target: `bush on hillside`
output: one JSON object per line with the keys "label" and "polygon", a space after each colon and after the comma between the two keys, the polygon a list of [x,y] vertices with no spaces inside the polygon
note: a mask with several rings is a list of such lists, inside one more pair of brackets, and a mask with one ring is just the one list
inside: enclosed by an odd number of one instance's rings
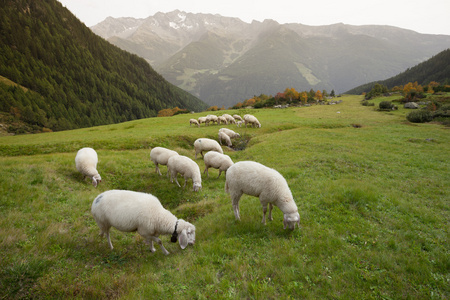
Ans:
{"label": "bush on hillside", "polygon": [[433,114],[431,111],[424,109],[420,110],[418,110],[410,112],[406,117],[408,121],[415,123],[422,123],[429,122],[433,120]]}
{"label": "bush on hillside", "polygon": [[379,103],[379,109],[382,110],[392,110],[393,106],[394,106],[391,101],[383,101]]}

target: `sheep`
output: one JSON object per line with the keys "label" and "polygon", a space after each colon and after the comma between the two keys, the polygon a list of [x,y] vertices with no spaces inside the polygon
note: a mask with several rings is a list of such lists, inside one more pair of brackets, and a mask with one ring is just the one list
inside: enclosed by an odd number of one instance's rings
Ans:
{"label": "sheep", "polygon": [[190,119],[189,123],[190,121],[190,126],[193,124],[198,126],[199,128],[200,126],[199,122],[195,119]]}
{"label": "sheep", "polygon": [[247,128],[247,124],[251,124],[253,128],[254,127],[261,127],[261,125],[257,118],[254,116],[249,114],[245,114],[247,115],[244,115],[244,119],[245,125]]}
{"label": "sheep", "polygon": [[202,187],[201,182],[202,182],[200,169],[197,163],[196,163],[191,159],[185,156],[179,155],[170,157],[167,164],[168,168],[168,172],[170,172],[170,180],[173,184],[173,178],[179,187],[181,187],[177,179],[177,174],[180,173],[184,177],[185,181],[183,188],[185,188],[187,183],[188,179],[191,178],[193,182],[193,191],[195,192],[199,191]]}
{"label": "sheep", "polygon": [[245,122],[243,121],[237,121],[236,123],[237,127],[241,127],[241,125]]}
{"label": "sheep", "polygon": [[198,120],[199,125],[203,123],[205,123],[206,126],[206,119],[208,118],[204,117],[199,117]]}
{"label": "sheep", "polygon": [[[158,164],[165,165],[167,165],[169,158],[178,154],[177,152],[166,148],[160,147],[154,147],[151,151],[150,153],[150,157],[156,167],[155,172],[162,176]],[[168,171],[167,176],[169,176],[169,172]]]}
{"label": "sheep", "polygon": [[232,145],[231,139],[230,138],[225,132],[221,131],[219,131],[218,135],[218,139],[220,143],[220,145],[222,145],[222,141],[225,141],[228,147],[231,147]]}
{"label": "sheep", "polygon": [[229,167],[233,165],[233,162],[229,156],[224,154],[221,154],[217,152],[213,151],[208,151],[210,152],[205,153],[204,157],[205,167],[204,174],[206,171],[206,173],[209,178],[209,174],[208,170],[211,166],[212,167],[216,169],[219,169],[219,174],[217,178],[219,178],[221,174],[222,170],[226,172]]}
{"label": "sheep", "polygon": [[219,116],[218,119],[218,124],[224,123],[222,124],[228,125],[228,122],[226,118],[222,116]]}
{"label": "sheep", "polygon": [[207,115],[206,118],[206,125],[210,124],[208,123],[210,122],[214,123],[218,123],[218,117],[215,115]]}
{"label": "sheep", "polygon": [[235,113],[232,117],[236,120],[241,121],[243,121],[242,117],[236,114]]}
{"label": "sheep", "polygon": [[211,139],[205,138],[198,138],[194,143],[195,155],[195,159],[197,159],[197,154],[199,153],[203,156],[203,151],[215,151],[220,153],[223,154],[223,151],[221,147],[217,141]]}
{"label": "sheep", "polygon": [[231,124],[235,124],[236,122],[234,117],[228,114],[223,114],[222,117],[224,117],[227,121],[227,122]]}
{"label": "sheep", "polygon": [[101,182],[101,177],[97,170],[98,157],[96,152],[93,148],[86,147],[79,150],[75,158],[76,169],[86,177],[86,176],[92,179],[92,183],[94,187],[97,187],[97,183]]}
{"label": "sheep", "polygon": [[174,244],[179,236],[179,244],[182,250],[195,243],[195,226],[181,219],[177,219],[172,213],[164,208],[156,197],[150,194],[124,190],[109,190],[98,195],[92,203],[91,212],[96,222],[100,229],[100,237],[106,235],[107,240],[111,250],[113,249],[109,233],[111,226],[122,232],[133,232],[137,231],[150,245],[150,252],[156,252],[152,242],[158,243],[165,255],[169,255],[158,235],[172,235],[171,240]]}
{"label": "sheep", "polygon": [[226,128],[223,128],[219,129],[219,132],[222,132],[229,136],[231,138],[235,138],[240,137],[240,134],[233,131],[233,130]]}
{"label": "sheep", "polygon": [[234,164],[227,170],[226,175],[225,192],[231,195],[232,204],[236,220],[240,220],[239,207],[239,201],[243,193],[254,196],[259,197],[263,210],[263,216],[262,223],[266,225],[266,220],[265,216],[267,211],[267,206],[269,203],[269,212],[268,219],[272,221],[272,209],[274,204],[283,212],[284,216],[283,220],[284,228],[288,227],[293,231],[296,223],[300,228],[300,216],[291,192],[285,179],[280,173],[259,163],[252,161],[241,161]]}

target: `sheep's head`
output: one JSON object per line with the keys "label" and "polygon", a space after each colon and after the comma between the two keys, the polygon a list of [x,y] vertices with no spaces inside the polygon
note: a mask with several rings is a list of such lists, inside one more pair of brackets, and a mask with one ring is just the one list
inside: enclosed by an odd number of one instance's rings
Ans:
{"label": "sheep's head", "polygon": [[94,175],[92,179],[92,183],[94,187],[97,187],[97,185],[100,181],[101,183],[101,176],[99,174],[95,174],[97,175]]}
{"label": "sheep's head", "polygon": [[294,230],[295,228],[296,223],[300,229],[300,217],[298,212],[296,212],[294,213],[284,214],[283,225],[284,223],[284,228],[285,230],[288,226],[290,230]]}
{"label": "sheep's head", "polygon": [[198,192],[202,187],[201,183],[195,182],[193,184],[193,190],[194,192]]}
{"label": "sheep's head", "polygon": [[184,221],[185,220],[179,220],[186,223],[186,228],[182,230],[181,234],[179,236],[179,243],[181,248],[184,249],[189,245],[194,245],[195,243],[195,226],[189,223]]}

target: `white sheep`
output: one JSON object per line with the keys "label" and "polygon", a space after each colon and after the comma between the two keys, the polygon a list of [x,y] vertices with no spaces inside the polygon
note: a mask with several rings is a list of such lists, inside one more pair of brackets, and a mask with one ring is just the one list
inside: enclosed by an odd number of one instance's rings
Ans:
{"label": "white sheep", "polygon": [[210,122],[214,123],[218,123],[218,117],[215,115],[207,115],[206,118],[206,124],[207,126]]}
{"label": "white sheep", "polygon": [[228,125],[228,123],[227,119],[223,116],[219,116],[218,119],[218,124],[223,124]]}
{"label": "white sheep", "polygon": [[233,117],[234,119],[239,121],[243,121],[242,117],[236,114],[234,114]]}
{"label": "white sheep", "polygon": [[[155,147],[151,150],[150,155],[150,157],[153,162],[154,163],[156,168],[155,171],[160,175],[162,175],[159,168],[158,164],[165,165],[167,165],[169,158],[178,154],[177,152],[163,147]],[[167,176],[169,176],[169,172],[168,171]]]}
{"label": "white sheep", "polygon": [[195,155],[195,159],[197,159],[197,154],[199,153],[203,156],[203,151],[215,151],[220,153],[223,154],[223,151],[221,147],[217,141],[211,139],[205,138],[198,138],[194,143]]}
{"label": "white sheep", "polygon": [[202,187],[201,182],[202,182],[201,177],[201,173],[198,164],[191,159],[185,156],[179,155],[170,157],[167,164],[168,170],[170,174],[170,179],[172,183],[174,178],[178,186],[181,187],[177,179],[177,174],[180,173],[184,177],[185,181],[183,188],[185,188],[187,183],[188,179],[191,178],[193,182],[193,191],[195,192],[199,191]]}
{"label": "white sheep", "polygon": [[75,158],[76,169],[86,177],[86,176],[92,179],[92,183],[94,187],[97,187],[97,183],[101,182],[101,177],[98,172],[97,169],[98,157],[96,152],[93,148],[86,147],[79,150]]}
{"label": "white sheep", "polygon": [[199,128],[200,126],[199,122],[195,119],[190,119],[189,123],[190,121],[190,126],[193,124],[198,126]]}
{"label": "white sheep", "polygon": [[199,125],[203,123],[205,123],[206,126],[206,119],[208,118],[204,117],[199,117],[198,120]]}
{"label": "white sheep", "polygon": [[228,147],[232,147],[232,143],[230,138],[225,132],[221,131],[219,131],[218,134],[218,138],[220,145],[222,145],[222,141],[226,141],[224,142],[226,143]]}
{"label": "white sheep", "polygon": [[231,124],[235,124],[236,122],[235,118],[232,116],[228,114],[223,114],[222,117],[224,117],[230,125]]}
{"label": "white sheep", "polygon": [[244,115],[244,119],[245,125],[247,128],[247,124],[251,124],[253,128],[254,127],[261,127],[261,125],[257,118],[254,116],[249,114],[245,114],[247,115]]}
{"label": "white sheep", "polygon": [[244,124],[244,121],[240,121],[242,120],[236,122],[237,127],[241,127],[242,124]]}
{"label": "white sheep", "polygon": [[205,153],[204,157],[205,169],[203,173],[207,172],[206,173],[209,178],[209,174],[208,169],[211,167],[217,169],[219,169],[219,174],[217,178],[219,178],[221,174],[222,171],[227,171],[229,167],[233,165],[233,162],[229,156],[224,154],[221,154],[217,152],[213,151],[208,151],[210,152]]}
{"label": "white sheep", "polygon": [[240,220],[239,209],[239,201],[243,193],[258,197],[263,208],[263,216],[262,223],[266,224],[265,216],[267,211],[267,205],[269,205],[269,214],[268,219],[272,221],[272,209],[274,204],[283,212],[284,216],[283,220],[284,228],[288,227],[293,231],[296,223],[300,228],[300,218],[297,207],[287,183],[284,177],[278,172],[259,163],[251,161],[242,161],[234,164],[227,170],[226,175],[225,191],[230,194],[233,208],[236,220]]}
{"label": "white sheep", "polygon": [[227,128],[223,128],[219,129],[219,132],[223,132],[231,138],[235,138],[240,137],[240,134],[235,132],[235,131],[232,130]]}
{"label": "white sheep", "polygon": [[111,226],[122,232],[133,232],[137,231],[150,245],[150,251],[155,252],[156,250],[153,245],[153,241],[159,244],[164,254],[168,256],[169,252],[164,247],[159,237],[161,235],[172,235],[171,241],[176,242],[179,236],[179,244],[182,249],[195,243],[195,226],[181,219],[177,219],[172,213],[164,208],[156,197],[150,194],[124,190],[109,190],[97,196],[94,200],[92,204],[91,212],[100,229],[100,236],[106,235],[107,241],[112,251],[113,248],[109,233]]}

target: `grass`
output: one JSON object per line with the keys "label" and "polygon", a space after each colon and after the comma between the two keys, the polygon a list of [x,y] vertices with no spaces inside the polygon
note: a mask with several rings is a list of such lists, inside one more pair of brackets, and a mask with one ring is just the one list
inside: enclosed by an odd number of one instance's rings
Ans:
{"label": "grass", "polygon": [[[239,128],[229,125],[249,141],[242,151],[223,150],[235,161],[254,160],[278,170],[288,181],[301,215],[301,228],[292,232],[283,230],[281,210],[274,208],[274,221],[261,225],[262,210],[257,198],[244,195],[241,200],[241,222],[235,221],[229,197],[224,191],[224,175],[217,179],[218,171],[210,168],[210,178],[203,177],[203,189],[198,193],[192,192],[192,182],[184,191],[168,181],[165,166],[161,167],[163,176],[157,176],[149,159],[149,147],[164,146],[194,158],[193,141],[199,137],[217,138],[218,126],[189,127],[189,119],[206,113],[140,120],[115,125],[61,132],[0,138],[0,195],[0,298],[107,298],[134,299],[138,298],[207,299],[320,299],[324,298],[359,299],[448,299],[450,295],[449,223],[450,155],[448,128],[435,124],[412,124],[405,120],[406,111],[380,112],[360,104],[361,96],[346,96],[342,104],[273,110],[235,111],[241,114],[254,113],[262,123],[262,128]],[[169,242],[170,236],[161,237],[171,255],[165,257],[159,249],[153,255],[139,235],[112,230],[111,237],[115,248],[110,252],[105,239],[98,236],[98,228],[90,213],[90,205],[97,194],[110,189],[127,189],[152,193],[174,214],[195,224],[197,229],[196,244],[184,250]],[[74,159],[77,149],[92,145],[100,155],[98,169],[104,180],[96,189],[75,170]],[[197,162],[203,172],[204,165],[200,157]]]}

